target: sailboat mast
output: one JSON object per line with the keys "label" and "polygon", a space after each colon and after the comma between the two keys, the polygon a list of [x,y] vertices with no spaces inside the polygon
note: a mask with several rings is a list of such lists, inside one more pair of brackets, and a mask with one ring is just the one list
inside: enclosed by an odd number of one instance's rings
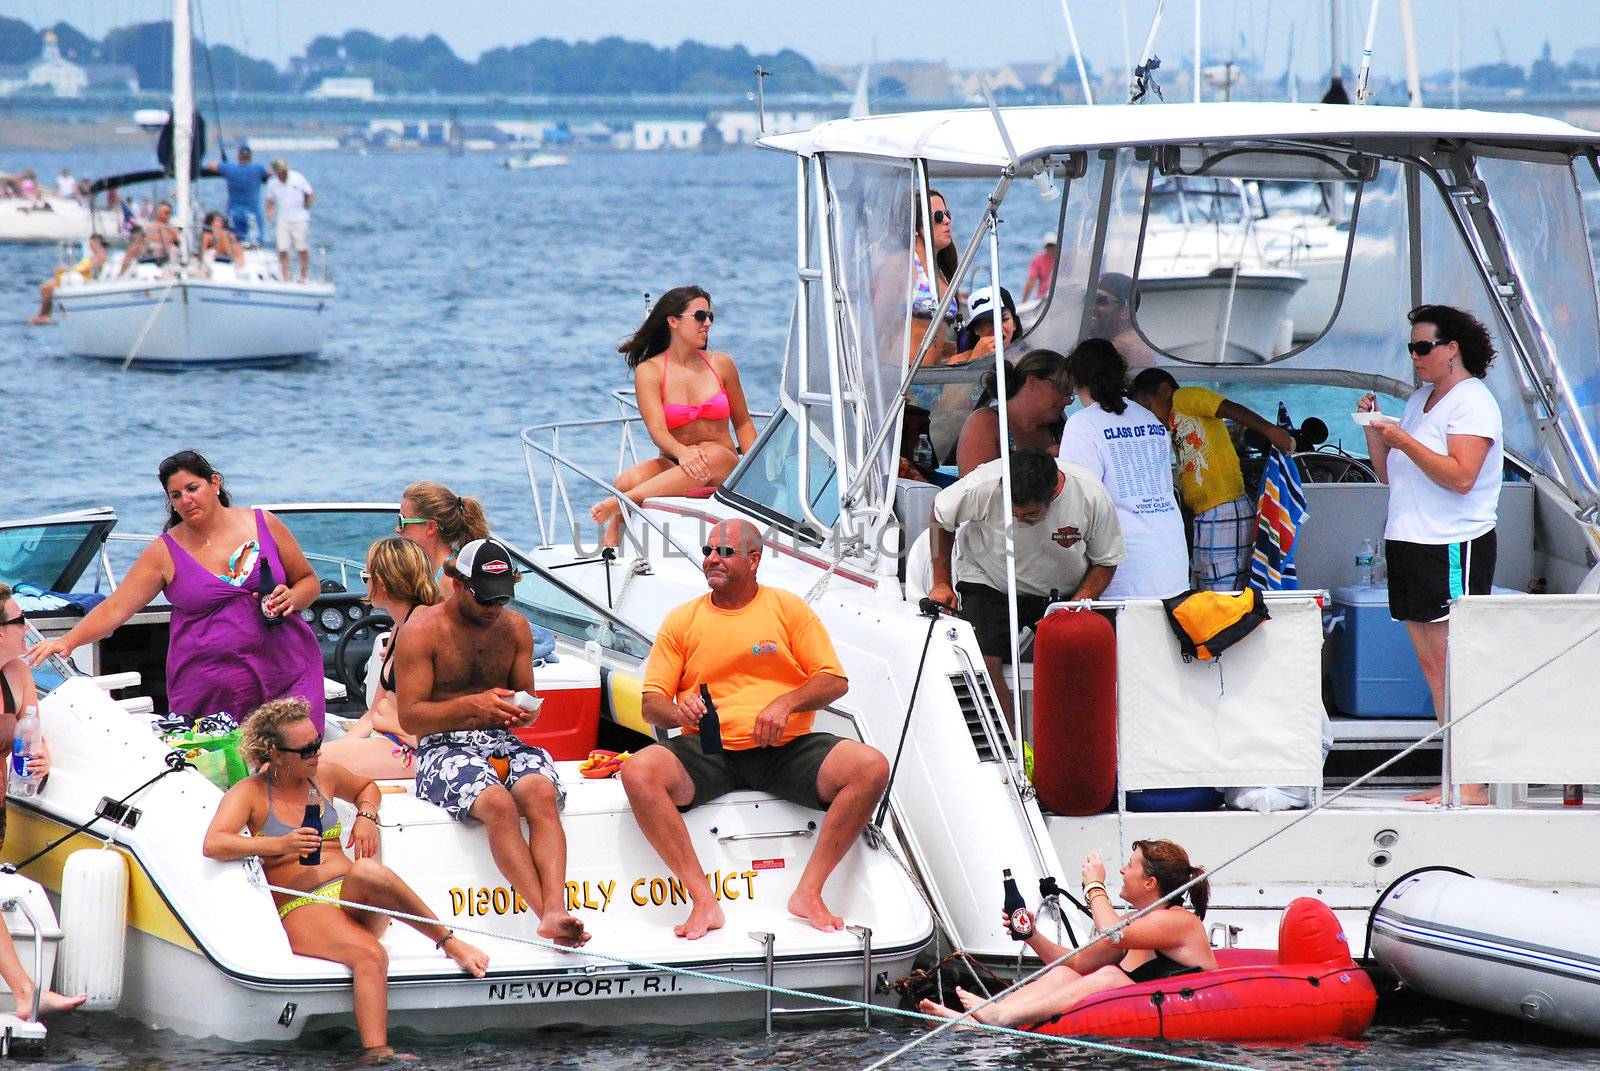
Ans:
{"label": "sailboat mast", "polygon": [[180,261],[187,262],[190,249],[193,213],[191,179],[193,124],[193,95],[190,10],[189,0],[174,0],[173,20],[172,79],[173,164],[176,182],[175,221],[180,229]]}

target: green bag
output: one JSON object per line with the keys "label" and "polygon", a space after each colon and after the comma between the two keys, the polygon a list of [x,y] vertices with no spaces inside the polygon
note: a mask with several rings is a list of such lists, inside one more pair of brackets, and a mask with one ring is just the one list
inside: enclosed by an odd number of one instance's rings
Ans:
{"label": "green bag", "polygon": [[238,749],[243,730],[235,729],[225,734],[197,734],[192,731],[170,734],[164,740],[176,750],[185,751],[189,759],[199,771],[220,788],[225,790],[249,776],[249,771]]}

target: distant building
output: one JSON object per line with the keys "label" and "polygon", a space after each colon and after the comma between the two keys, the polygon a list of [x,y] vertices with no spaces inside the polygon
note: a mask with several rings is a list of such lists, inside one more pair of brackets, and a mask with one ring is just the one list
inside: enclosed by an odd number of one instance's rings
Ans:
{"label": "distant building", "polygon": [[[872,64],[869,71],[869,103],[873,112],[891,112],[895,110],[894,100],[942,100],[951,97],[951,72],[943,61],[893,61]],[[849,86],[855,86],[861,70],[858,65],[823,65],[820,70]]]}
{"label": "distant building", "polygon": [[633,123],[632,148],[639,150],[678,149],[697,149],[701,144],[707,124],[704,120],[640,120]]}
{"label": "distant building", "polygon": [[86,91],[137,93],[139,88],[136,71],[127,64],[78,64],[62,56],[56,34],[46,30],[40,56],[30,63],[18,65],[0,65],[0,96],[19,92],[46,93],[58,97],[76,98]]}
{"label": "distant building", "polygon": [[365,77],[327,77],[305,95],[315,99],[332,99],[370,101],[375,98],[375,88],[373,79]]}
{"label": "distant building", "polygon": [[1056,63],[1019,62],[1005,64],[996,69],[952,71],[950,75],[950,88],[953,95],[964,100],[982,99],[982,80],[987,78],[990,88],[997,94],[1030,94],[1054,89],[1061,67]]}
{"label": "distant building", "polygon": [[[726,112],[713,118],[713,126],[720,134],[722,145],[752,145],[762,136],[760,128],[760,117],[757,111]],[[809,130],[821,121],[821,117],[812,112],[768,111],[766,118],[766,133],[770,134]]]}

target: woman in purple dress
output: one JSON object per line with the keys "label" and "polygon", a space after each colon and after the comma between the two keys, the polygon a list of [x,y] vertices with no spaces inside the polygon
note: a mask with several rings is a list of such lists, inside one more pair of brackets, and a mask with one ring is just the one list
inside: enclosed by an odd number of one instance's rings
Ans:
{"label": "woman in purple dress", "polygon": [[260,509],[232,507],[220,475],[201,454],[185,450],[162,461],[158,474],[170,507],[165,533],[145,549],[117,589],[65,635],[35,645],[26,656],[32,665],[108,636],[163,592],[172,607],[167,665],[168,708],[190,720],[225,712],[238,719],[268,700],[296,695],[307,702],[319,734],[324,723],[323,662],[312,628],[297,615],[320,594],[317,578],[292,534],[277,518]]}

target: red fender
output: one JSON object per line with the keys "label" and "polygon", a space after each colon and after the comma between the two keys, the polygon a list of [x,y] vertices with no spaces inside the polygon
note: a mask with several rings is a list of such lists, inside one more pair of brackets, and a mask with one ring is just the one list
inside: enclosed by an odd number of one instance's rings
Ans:
{"label": "red fender", "polygon": [[1104,812],[1115,799],[1117,756],[1116,723],[1116,651],[1114,630],[1106,617],[1089,610],[1056,609],[1039,623],[1034,644],[1034,783],[1042,806],[1059,815],[1080,816]]}

